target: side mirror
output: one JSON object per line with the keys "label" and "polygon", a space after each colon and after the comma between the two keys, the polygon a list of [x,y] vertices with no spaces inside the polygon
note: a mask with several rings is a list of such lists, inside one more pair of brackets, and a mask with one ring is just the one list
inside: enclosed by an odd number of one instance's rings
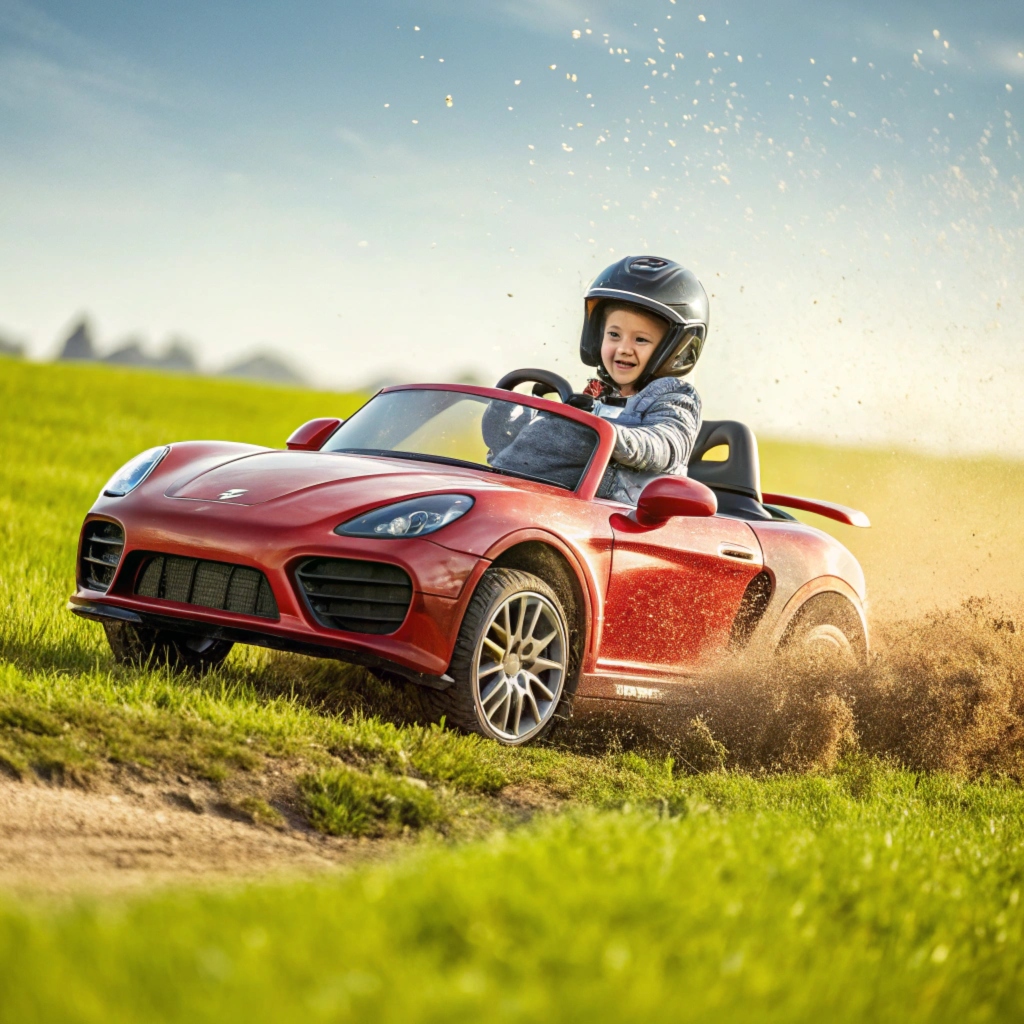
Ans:
{"label": "side mirror", "polygon": [[332,434],[336,431],[343,421],[337,418],[319,418],[308,421],[300,427],[288,438],[286,445],[289,450],[312,451],[318,451]]}
{"label": "side mirror", "polygon": [[713,491],[703,484],[688,477],[674,476],[664,476],[651,481],[640,494],[636,511],[636,521],[640,526],[652,528],[662,524],[672,517],[682,516],[693,517],[710,517],[717,513],[717,500]]}

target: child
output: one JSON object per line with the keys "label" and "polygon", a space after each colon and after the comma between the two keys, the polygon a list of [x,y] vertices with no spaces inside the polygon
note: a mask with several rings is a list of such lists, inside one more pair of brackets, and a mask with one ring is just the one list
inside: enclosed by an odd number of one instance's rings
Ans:
{"label": "child", "polygon": [[691,383],[680,379],[692,369],[700,354],[708,330],[709,308],[707,296],[696,276],[672,261],[647,256],[627,258],[606,269],[592,284],[585,298],[585,317],[580,346],[581,361],[598,369],[598,378],[570,402],[613,422],[617,443],[597,496],[635,505],[644,485],[658,475],[684,475],[701,423],[701,400]]}
{"label": "child", "polygon": [[[634,505],[646,483],[660,475],[684,475],[700,427],[701,401],[691,383],[679,379],[690,371],[698,359],[708,329],[708,299],[697,277],[672,261],[646,256],[626,258],[606,269],[592,284],[585,298],[585,317],[579,350],[583,363],[597,367],[599,380],[592,380],[583,393],[572,396],[569,403],[613,422],[617,443],[597,496]],[[564,429],[553,437],[550,428],[555,425],[546,414],[519,416],[517,422],[509,421],[507,411],[496,406],[484,418],[484,435],[490,450],[488,462],[498,468],[523,468],[563,486],[573,487],[589,457]]]}

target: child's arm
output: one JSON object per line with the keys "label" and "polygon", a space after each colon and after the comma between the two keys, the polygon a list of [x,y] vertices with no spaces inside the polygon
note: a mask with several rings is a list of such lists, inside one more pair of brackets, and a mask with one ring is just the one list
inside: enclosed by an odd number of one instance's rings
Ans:
{"label": "child's arm", "polygon": [[701,412],[700,398],[691,385],[660,395],[642,415],[642,425],[634,427],[613,424],[616,434],[616,443],[612,457],[614,461],[633,470],[660,473],[675,473],[686,466],[695,443],[700,424]]}

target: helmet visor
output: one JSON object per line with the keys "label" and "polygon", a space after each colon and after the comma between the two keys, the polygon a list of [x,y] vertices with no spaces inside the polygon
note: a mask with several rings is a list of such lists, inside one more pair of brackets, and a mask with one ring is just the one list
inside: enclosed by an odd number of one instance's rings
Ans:
{"label": "helmet visor", "polygon": [[694,352],[698,354],[704,340],[706,332],[705,324],[699,323],[689,323],[683,325],[679,332],[680,337],[673,349],[665,358],[660,369],[663,373],[672,374],[681,372],[691,368],[696,359]]}

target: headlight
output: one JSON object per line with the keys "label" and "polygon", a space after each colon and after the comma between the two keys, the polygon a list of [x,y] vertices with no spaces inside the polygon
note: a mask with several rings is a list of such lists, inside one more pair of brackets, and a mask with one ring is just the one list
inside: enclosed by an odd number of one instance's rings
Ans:
{"label": "headlight", "polygon": [[126,464],[107,482],[102,491],[103,496],[118,497],[126,495],[144,481],[151,472],[170,450],[168,446],[161,446],[152,448],[138,455]]}
{"label": "headlight", "polygon": [[338,526],[334,532],[340,535],[364,537],[404,537],[421,536],[435,532],[465,514],[473,505],[474,499],[468,496],[447,494],[429,496],[400,502],[380,508]]}

